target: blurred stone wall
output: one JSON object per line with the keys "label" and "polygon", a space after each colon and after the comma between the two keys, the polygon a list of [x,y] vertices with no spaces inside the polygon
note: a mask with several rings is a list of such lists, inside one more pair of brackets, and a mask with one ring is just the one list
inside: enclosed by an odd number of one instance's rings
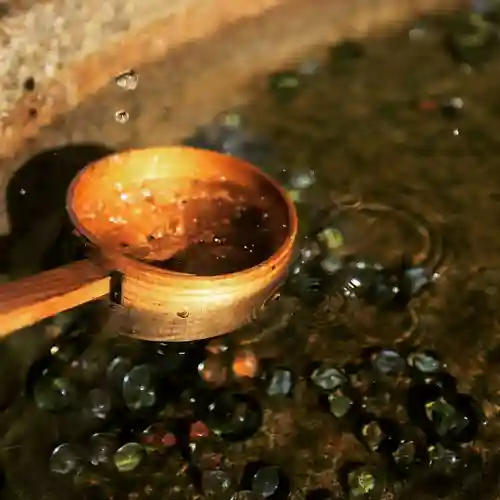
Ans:
{"label": "blurred stone wall", "polygon": [[[59,115],[71,109],[105,85],[117,74],[131,67],[150,62],[181,48],[184,57],[190,52],[185,50],[189,45],[206,45],[207,57],[181,65],[189,71],[179,71],[175,76],[177,86],[185,85],[193,95],[197,90],[197,76],[207,72],[204,61],[210,61],[212,76],[204,82],[226,94],[228,84],[226,76],[218,74],[224,85],[217,86],[215,71],[219,62],[210,56],[210,40],[224,33],[234,55],[231,71],[236,83],[260,71],[268,70],[309,47],[346,36],[362,36],[370,31],[398,23],[430,10],[443,10],[456,7],[464,0],[314,0],[256,0],[240,2],[227,0],[0,0],[0,159],[9,157],[21,150],[24,141],[36,135],[42,126],[49,124]],[[0,166],[0,235],[8,231],[4,208],[4,191],[12,172],[10,167]],[[206,120],[220,102],[214,97],[194,119]],[[169,85],[166,81],[165,93]]]}

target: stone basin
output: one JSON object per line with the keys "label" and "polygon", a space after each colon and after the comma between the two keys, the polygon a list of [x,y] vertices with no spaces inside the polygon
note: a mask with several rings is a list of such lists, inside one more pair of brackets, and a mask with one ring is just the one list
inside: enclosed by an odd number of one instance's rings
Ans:
{"label": "stone basin", "polygon": [[[230,370],[247,374],[238,390],[250,397],[262,391],[260,378],[253,386],[255,357],[271,363],[281,382],[263,398],[262,432],[241,443],[226,427],[209,436],[207,457],[225,455],[224,461],[206,465],[211,472],[222,470],[244,480],[246,463],[261,460],[279,465],[293,484],[290,499],[339,498],[354,485],[350,467],[376,468],[390,467],[409,449],[384,442],[390,449],[390,466],[372,448],[377,432],[391,432],[355,419],[356,433],[345,419],[327,420],[322,399],[314,400],[311,383],[322,388],[317,368],[304,367],[306,358],[321,364],[323,356],[349,374],[352,386],[363,393],[363,419],[383,410],[397,422],[412,397],[423,405],[424,430],[412,427],[402,444],[425,441],[428,446],[408,475],[405,466],[389,477],[383,494],[361,498],[435,499],[498,498],[498,369],[498,320],[495,305],[499,292],[499,242],[490,234],[498,220],[498,190],[490,158],[455,155],[433,169],[436,153],[405,151],[409,138],[390,129],[383,151],[367,143],[351,145],[347,132],[333,146],[338,169],[329,169],[325,144],[318,140],[318,175],[347,198],[344,207],[356,208],[357,194],[367,194],[369,210],[377,214],[383,204],[394,205],[402,197],[410,213],[413,208],[452,239],[454,257],[435,274],[448,270],[435,292],[417,299],[403,315],[391,316],[354,308],[354,320],[331,299],[308,315],[299,314],[293,301],[282,300],[280,321],[237,333],[225,348],[223,339],[210,345],[202,374],[204,383],[217,385],[228,374],[206,366],[227,349],[233,357]],[[346,38],[371,46],[426,14],[448,14],[465,4],[458,0],[327,0],[320,2],[265,0],[253,2],[195,1],[43,1],[0,4],[0,96],[0,261],[5,280],[38,271],[38,261],[31,263],[30,243],[21,242],[19,254],[12,257],[27,218],[43,218],[63,202],[61,190],[73,170],[111,150],[178,143],[225,111],[251,105],[247,113],[259,131],[274,133],[279,144],[281,128],[266,117],[267,104],[261,104],[265,76],[278,69],[291,67]],[[67,498],[74,493],[66,475],[51,476],[46,466],[52,449],[74,438],[80,442],[101,427],[79,420],[81,415],[38,408],[40,396],[15,397],[26,385],[25,372],[67,324],[64,316],[19,332],[0,345],[2,379],[13,379],[0,393],[0,429],[5,436],[0,455],[0,464],[6,471],[9,498]],[[466,406],[466,429],[488,419],[485,432],[475,442],[459,428],[457,443],[437,438],[429,422],[443,430],[450,408],[441,397],[429,404],[426,383],[452,393],[454,403]],[[449,80],[445,62],[443,74],[418,102],[402,105],[432,114],[441,96],[462,88],[477,103],[488,93],[460,78],[456,87]],[[153,485],[143,484],[125,469],[109,473],[110,485],[117,479],[124,491],[103,488],[110,498],[161,498]],[[165,498],[203,498],[187,478],[185,457],[173,457],[163,473],[175,478]],[[117,90],[116,76],[132,68],[139,74],[138,93]],[[45,191],[46,207],[30,202],[14,217],[11,208],[33,190]],[[198,460],[197,439],[216,424],[190,421],[191,450]],[[349,98],[369,101],[364,86],[339,81]],[[97,498],[94,479],[77,475],[82,498]],[[299,116],[313,129],[314,121],[300,105],[294,111],[279,109],[283,120]],[[373,87],[393,112],[390,90],[379,89],[375,63],[371,65]],[[358,126],[366,110],[350,101],[346,112]],[[299,123],[296,130],[285,129],[289,142],[313,134]],[[108,352],[108,337],[90,344],[90,353]],[[147,412],[138,419],[124,417],[129,428],[151,422]],[[434,353],[442,378],[421,363]],[[296,378],[293,398],[281,393],[289,375]],[[389,378],[389,373],[400,361],[406,366],[402,378]],[[191,416],[189,390],[176,402]],[[167,422],[175,411],[168,400],[161,418]],[[450,120],[450,135],[462,135],[462,125]],[[334,399],[338,405],[328,413],[342,412],[347,399]],[[314,163],[313,147],[304,146],[307,163]],[[131,346],[113,345],[122,356],[129,356]],[[136,409],[137,399],[126,400],[124,413]],[[33,181],[19,175],[24,167],[35,172]],[[321,88],[309,99],[321,108]],[[355,153],[353,161],[342,159],[342,148]],[[485,72],[484,89],[491,89],[492,73]],[[114,432],[121,418],[114,419],[104,432]],[[59,232],[48,223],[40,228],[41,233]],[[366,236],[362,229],[352,237],[356,244]],[[446,463],[435,457],[446,452],[453,456]],[[478,412],[467,397],[469,393],[480,403]],[[281,145],[283,158],[290,161],[285,142]],[[171,356],[170,347],[162,346],[161,356]],[[221,492],[212,492],[205,497],[224,498]],[[231,443],[221,449],[220,435]],[[71,370],[84,366],[72,359]],[[130,437],[135,431],[128,428],[120,431]],[[472,112],[473,123],[484,123]],[[387,401],[394,391],[397,403]],[[279,363],[289,363],[290,373]],[[341,108],[341,97],[332,100]],[[370,129],[359,132],[368,138]]]}

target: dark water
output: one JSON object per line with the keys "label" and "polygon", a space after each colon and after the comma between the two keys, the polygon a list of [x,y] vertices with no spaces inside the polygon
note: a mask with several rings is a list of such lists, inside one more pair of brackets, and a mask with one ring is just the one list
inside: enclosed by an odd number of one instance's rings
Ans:
{"label": "dark water", "polygon": [[[186,248],[176,253],[166,261],[149,261],[154,265],[161,268],[178,272],[203,276],[213,276],[232,273],[250,268],[270,258],[276,249],[271,232],[271,227],[268,221],[270,216],[258,207],[236,205],[231,202],[223,202],[219,201],[214,209],[207,211],[213,221],[222,221],[210,232],[214,234],[191,244]],[[204,225],[203,221],[199,221],[200,227]],[[199,218],[204,218],[202,213]]]}
{"label": "dark water", "polygon": [[[449,18],[420,20],[396,35],[324,48],[307,58],[300,72],[294,66],[255,82],[255,96],[248,107],[219,119],[194,135],[202,146],[244,156],[258,150],[259,165],[281,180],[298,203],[304,251],[281,295],[252,326],[218,340],[185,345],[148,344],[109,337],[96,341],[94,326],[86,333],[76,329],[30,370],[26,395],[16,399],[10,390],[1,421],[5,434],[1,456],[7,483],[6,498],[170,498],[265,498],[482,499],[500,499],[500,355],[500,240],[495,233],[500,217],[500,178],[498,156],[500,50],[498,19],[494,12],[480,17],[467,12]],[[100,130],[110,141],[129,146],[146,144],[152,121],[161,135],[162,119],[152,118],[165,76],[161,64],[139,70],[148,90],[127,93],[131,109],[143,111],[124,126],[111,123],[119,103],[111,87],[67,120],[82,124],[109,116]],[[238,244],[256,241],[246,231],[237,232]],[[232,496],[237,489],[250,489],[262,496]]]}

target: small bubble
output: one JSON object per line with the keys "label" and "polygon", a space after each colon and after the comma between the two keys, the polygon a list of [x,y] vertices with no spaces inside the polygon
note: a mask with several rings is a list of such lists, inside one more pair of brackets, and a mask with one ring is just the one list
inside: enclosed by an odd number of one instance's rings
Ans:
{"label": "small bubble", "polygon": [[134,90],[137,88],[139,76],[134,70],[130,69],[130,70],[124,72],[119,75],[115,78],[116,85],[121,88],[125,90]]}
{"label": "small bubble", "polygon": [[129,118],[129,113],[126,111],[124,110],[120,110],[115,113],[115,119],[117,123],[124,124],[128,122]]}

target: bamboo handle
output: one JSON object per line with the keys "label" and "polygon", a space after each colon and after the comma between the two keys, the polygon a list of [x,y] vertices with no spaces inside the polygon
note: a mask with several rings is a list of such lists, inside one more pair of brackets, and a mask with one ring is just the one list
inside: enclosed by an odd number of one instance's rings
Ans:
{"label": "bamboo handle", "polygon": [[44,319],[77,306],[108,295],[110,290],[110,278],[105,271],[89,260],[82,260],[77,262],[9,283],[0,285],[0,338],[4,337],[17,330],[34,324]]}

